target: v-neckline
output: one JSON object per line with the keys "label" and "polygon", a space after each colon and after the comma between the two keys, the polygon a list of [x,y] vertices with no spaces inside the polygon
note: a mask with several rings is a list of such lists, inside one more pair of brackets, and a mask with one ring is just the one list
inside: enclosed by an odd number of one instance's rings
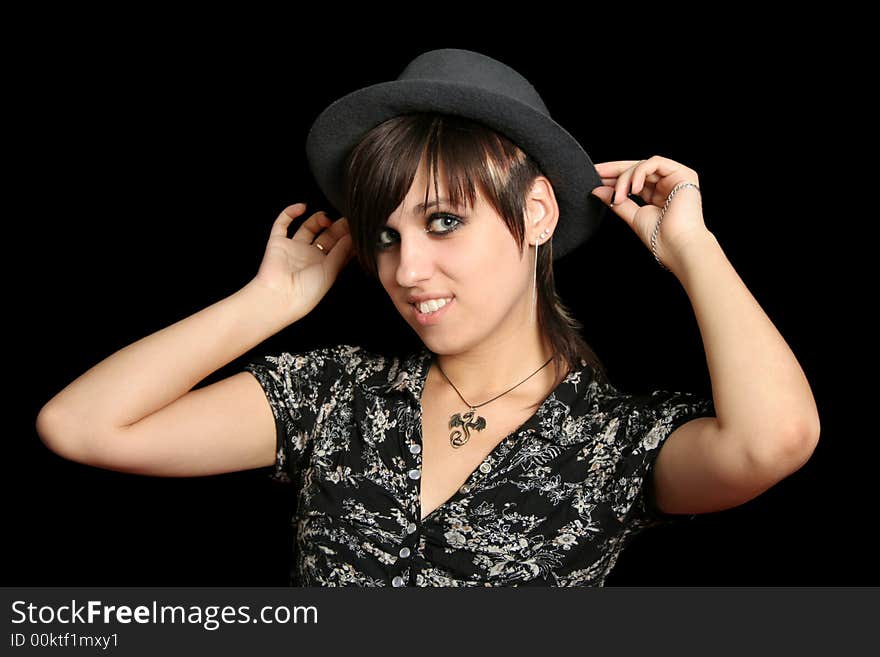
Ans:
{"label": "v-neckline", "polygon": [[[482,477],[487,476],[495,467],[498,452],[512,443],[527,432],[535,430],[539,422],[539,416],[543,415],[546,407],[555,396],[560,387],[568,381],[571,372],[568,372],[562,380],[542,401],[532,415],[495,445],[492,449],[471,472],[462,484],[458,486],[451,496],[444,501],[422,518],[422,477],[417,480],[417,515],[421,523],[426,522],[458,498],[471,492],[475,483]],[[422,400],[430,368],[434,361],[435,355],[425,348],[422,370],[419,374],[418,401],[418,410],[416,439],[419,447],[419,473],[423,472],[424,439],[423,434],[423,407]],[[489,472],[483,473],[480,467],[487,462],[492,466]],[[463,487],[467,487],[467,492],[462,492]]]}

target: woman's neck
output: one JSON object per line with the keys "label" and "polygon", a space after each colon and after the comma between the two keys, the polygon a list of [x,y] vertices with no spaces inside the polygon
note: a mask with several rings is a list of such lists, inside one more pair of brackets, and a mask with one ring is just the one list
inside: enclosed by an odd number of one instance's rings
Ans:
{"label": "woman's neck", "polygon": [[436,354],[428,375],[436,382],[451,388],[450,383],[471,403],[478,404],[503,394],[512,401],[530,399],[543,392],[554,389],[558,383],[552,358],[554,353],[548,341],[537,342],[530,347],[512,344],[499,344],[463,353],[446,355]]}

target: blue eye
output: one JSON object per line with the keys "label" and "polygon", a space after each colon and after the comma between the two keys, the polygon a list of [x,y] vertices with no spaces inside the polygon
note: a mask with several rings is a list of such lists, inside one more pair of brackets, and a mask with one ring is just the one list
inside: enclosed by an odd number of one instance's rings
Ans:
{"label": "blue eye", "polygon": [[[447,221],[454,222],[451,227],[446,230],[440,231],[429,231],[441,236],[445,236],[457,230],[463,223],[459,218],[454,215],[443,213],[435,213],[428,218],[427,225],[437,221]],[[386,230],[396,232],[389,228],[381,230],[379,234],[380,241],[376,245],[377,250],[387,250],[394,242],[384,242],[380,239]]]}

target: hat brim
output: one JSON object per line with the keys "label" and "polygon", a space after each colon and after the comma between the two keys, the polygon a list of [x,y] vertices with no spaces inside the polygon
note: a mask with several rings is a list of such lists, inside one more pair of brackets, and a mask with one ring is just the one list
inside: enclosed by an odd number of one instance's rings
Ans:
{"label": "hat brim", "polygon": [[572,135],[543,112],[515,99],[467,84],[425,80],[395,80],[364,87],[339,98],[320,113],[309,130],[306,140],[306,152],[309,165],[320,189],[337,210],[347,215],[342,185],[345,158],[368,131],[390,118],[413,112],[439,112],[468,118],[483,123],[511,140],[533,157],[552,184],[560,211],[560,219],[552,237],[554,259],[559,259],[587,240],[598,227],[605,213],[605,205],[590,191],[602,184],[600,175],[586,152]]}

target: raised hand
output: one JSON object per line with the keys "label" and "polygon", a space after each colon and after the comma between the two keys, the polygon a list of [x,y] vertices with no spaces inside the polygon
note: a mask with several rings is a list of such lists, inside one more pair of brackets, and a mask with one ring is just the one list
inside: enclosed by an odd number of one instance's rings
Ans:
{"label": "raised hand", "polygon": [[333,285],[342,269],[354,256],[349,226],[346,217],[334,221],[322,211],[314,213],[300,226],[292,237],[287,237],[288,228],[291,222],[302,214],[307,206],[303,202],[285,208],[273,224],[263,259],[257,274],[250,284],[264,287],[273,291],[293,321],[307,315],[319,302]]}
{"label": "raised hand", "polygon": [[[602,162],[595,165],[601,177],[603,185],[592,190],[592,193],[610,205],[614,197],[614,204],[610,208],[633,229],[648,249],[652,248],[651,237],[670,192],[681,182],[692,182],[699,186],[699,177],[695,171],[673,160],[656,155],[646,160]],[[656,240],[657,256],[667,267],[687,244],[696,238],[703,238],[708,231],[704,223],[700,191],[692,187],[683,187],[676,192],[663,218]],[[648,205],[640,206],[628,197],[630,193],[645,200]]]}

